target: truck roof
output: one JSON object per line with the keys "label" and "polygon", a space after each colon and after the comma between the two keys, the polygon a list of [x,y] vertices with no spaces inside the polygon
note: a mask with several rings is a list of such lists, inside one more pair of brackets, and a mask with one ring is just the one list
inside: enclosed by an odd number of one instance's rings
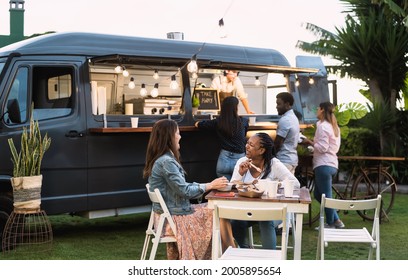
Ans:
{"label": "truck roof", "polygon": [[101,63],[112,63],[118,59],[145,58],[156,60],[161,59],[173,64],[179,61],[180,67],[195,56],[200,63],[200,67],[232,69],[236,67],[242,70],[254,70],[268,72],[296,73],[303,72],[316,72],[316,69],[291,67],[287,59],[279,52],[272,49],[205,43],[168,39],[160,39],[92,33],[69,32],[67,33],[56,33],[44,35],[22,41],[0,48],[0,57],[5,57],[12,53],[17,53],[23,56],[28,55],[80,55]]}

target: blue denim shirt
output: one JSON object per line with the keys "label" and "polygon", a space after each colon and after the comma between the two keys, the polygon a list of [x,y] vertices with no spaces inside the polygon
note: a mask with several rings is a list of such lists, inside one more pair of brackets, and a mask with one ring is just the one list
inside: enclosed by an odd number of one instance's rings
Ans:
{"label": "blue denim shirt", "polygon": [[[148,179],[150,186],[150,190],[152,191],[158,187],[169,210],[172,215],[184,215],[193,213],[193,210],[191,206],[190,199],[201,197],[205,191],[205,184],[193,183],[186,183],[185,178],[184,171],[171,152],[168,152],[157,159],[153,165],[151,175]],[[162,210],[158,203],[153,203],[153,210],[161,214]]]}

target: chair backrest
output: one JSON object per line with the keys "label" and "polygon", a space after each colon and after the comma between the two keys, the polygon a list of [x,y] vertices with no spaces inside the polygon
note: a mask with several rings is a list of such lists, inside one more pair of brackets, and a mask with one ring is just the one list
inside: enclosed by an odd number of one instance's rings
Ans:
{"label": "chair backrest", "polygon": [[175,224],[173,220],[166,204],[161,194],[159,189],[155,188],[154,191],[151,191],[150,189],[150,185],[148,184],[146,184],[146,188],[150,199],[152,203],[159,203],[163,211],[163,213],[161,215],[166,218],[174,234],[176,235],[176,228]]}
{"label": "chair backrest", "polygon": [[214,226],[216,231],[218,235],[218,240],[216,240],[218,245],[218,257],[220,257],[221,248],[220,231],[220,225],[219,218],[228,219],[238,220],[255,221],[263,221],[282,220],[282,227],[281,250],[282,251],[281,258],[286,260],[287,252],[286,232],[287,228],[287,209],[286,205],[283,207],[278,208],[276,207],[254,208],[248,207],[240,207],[224,206],[214,205],[215,217],[215,222]]}
{"label": "chair backrest", "polygon": [[378,195],[376,199],[358,200],[347,200],[328,198],[325,197],[325,194],[322,194],[321,205],[321,212],[320,210],[321,215],[324,215],[324,208],[330,208],[340,210],[347,210],[351,211],[375,209],[375,213],[374,218],[378,218],[381,204],[381,195]]}

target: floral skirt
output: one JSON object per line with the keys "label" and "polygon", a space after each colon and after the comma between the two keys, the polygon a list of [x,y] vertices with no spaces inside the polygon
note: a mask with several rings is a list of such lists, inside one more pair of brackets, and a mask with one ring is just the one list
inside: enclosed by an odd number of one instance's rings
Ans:
{"label": "floral skirt", "polygon": [[[170,260],[174,260],[178,259],[183,260],[200,260],[211,259],[212,243],[213,213],[213,209],[207,208],[207,203],[200,204],[193,204],[194,213],[186,215],[171,215],[176,225],[177,231],[177,243],[167,243],[167,258]],[[174,235],[169,225],[166,224],[164,229],[163,235]],[[159,218],[159,214],[156,213],[155,218],[155,226],[158,222]]]}

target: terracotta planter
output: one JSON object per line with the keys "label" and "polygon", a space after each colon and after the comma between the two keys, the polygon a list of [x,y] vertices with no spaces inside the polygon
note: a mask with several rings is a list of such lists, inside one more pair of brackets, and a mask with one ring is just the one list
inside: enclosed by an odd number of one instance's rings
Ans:
{"label": "terracotta planter", "polygon": [[40,211],[41,198],[42,175],[37,175],[37,176],[15,177],[11,177],[11,183],[13,188],[14,204],[14,211],[20,213],[30,213]]}

